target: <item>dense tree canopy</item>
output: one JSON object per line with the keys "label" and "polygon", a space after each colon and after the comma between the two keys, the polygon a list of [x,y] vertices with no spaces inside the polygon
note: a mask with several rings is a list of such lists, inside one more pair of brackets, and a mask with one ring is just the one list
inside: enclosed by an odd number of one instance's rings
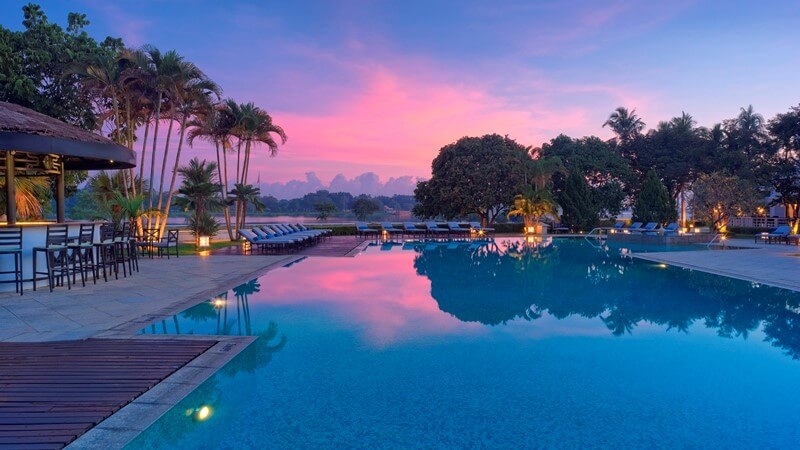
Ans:
{"label": "dense tree canopy", "polygon": [[722,172],[713,172],[715,173],[701,175],[693,186],[693,192],[692,207],[696,218],[704,221],[716,229],[724,229],[730,217],[743,214],[754,210],[758,200],[758,192],[750,181]]}
{"label": "dense tree canopy", "polygon": [[379,204],[374,200],[368,197],[364,196],[359,196],[352,204],[351,208],[354,215],[360,220],[366,220],[381,209]]}
{"label": "dense tree canopy", "polygon": [[597,225],[598,217],[598,208],[592,197],[592,194],[586,179],[577,167],[572,167],[564,183],[564,187],[558,194],[557,200],[562,209],[562,214],[561,216],[562,224],[572,229],[579,230],[590,229]]}
{"label": "dense tree canopy", "polygon": [[448,219],[476,214],[486,223],[491,223],[508,209],[516,195],[520,193],[526,184],[526,168],[531,157],[528,149],[510,138],[493,134],[480,137],[463,137],[455,143],[444,146],[432,163],[432,179],[418,183],[415,193],[418,202],[413,211],[417,216],[426,218],[443,217]]}
{"label": "dense tree canopy", "polygon": [[100,44],[86,33],[85,28],[89,22],[84,14],[70,13],[67,19],[68,24],[66,30],[49,20],[39,5],[29,4],[22,8],[24,30],[15,32],[0,26],[0,100],[18,104],[92,131],[98,124],[91,96],[86,90],[81,78],[70,70],[75,61],[88,61],[106,55],[114,56],[122,47],[121,39],[105,38]]}
{"label": "dense tree canopy", "polygon": [[646,223],[651,222],[656,222],[662,224],[674,221],[678,217],[673,199],[669,195],[667,189],[653,168],[647,173],[640,192],[633,206],[633,214],[634,220]]}

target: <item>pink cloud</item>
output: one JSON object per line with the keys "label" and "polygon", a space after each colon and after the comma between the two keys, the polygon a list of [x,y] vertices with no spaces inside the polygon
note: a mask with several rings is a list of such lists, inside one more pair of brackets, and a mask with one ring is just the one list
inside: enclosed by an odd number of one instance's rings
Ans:
{"label": "pink cloud", "polygon": [[[427,68],[421,68],[422,75],[403,73],[385,66],[376,65],[359,69],[362,81],[361,88],[347,93],[338,99],[335,107],[311,113],[273,111],[273,117],[288,131],[290,138],[277,160],[260,160],[253,165],[271,177],[270,181],[284,181],[279,173],[281,166],[314,166],[319,176],[330,177],[339,172],[351,172],[346,168],[352,164],[377,172],[384,176],[429,176],[430,162],[441,147],[462,137],[494,133],[507,134],[526,145],[538,145],[561,132],[575,132],[589,128],[600,129],[601,118],[591,116],[586,106],[564,106],[557,103],[557,95],[589,93],[614,98],[613,105],[631,98],[622,90],[607,86],[543,84],[529,86],[531,96],[543,95],[541,99],[523,105],[490,92],[489,87],[473,83],[442,80],[443,76],[434,72],[434,76],[425,74]],[[329,169],[317,169],[319,163],[329,163]]]}

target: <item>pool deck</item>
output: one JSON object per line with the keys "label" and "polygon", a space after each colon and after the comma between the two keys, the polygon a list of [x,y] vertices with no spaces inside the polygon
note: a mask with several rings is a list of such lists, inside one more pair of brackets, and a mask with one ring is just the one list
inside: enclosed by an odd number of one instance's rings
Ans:
{"label": "pool deck", "polygon": [[56,449],[63,447],[217,344],[213,339],[182,341],[164,339],[156,340],[118,339],[90,339],[81,341],[25,343],[5,343],[0,348],[0,447]]}
{"label": "pool deck", "polygon": [[[352,236],[332,236],[321,241],[314,245],[293,253],[284,253],[286,254],[304,256],[339,257],[354,256],[370,243],[374,241]],[[231,246],[213,251],[211,255],[243,255],[257,257],[262,255],[257,251],[253,252],[243,253],[241,246]]]}
{"label": "pool deck", "polygon": [[800,248],[795,245],[754,243],[752,239],[728,239],[725,245],[732,247],[744,247],[734,250],[688,251],[639,253],[631,254],[635,258],[729,277],[796,291],[800,291]]}
{"label": "pool deck", "polygon": [[28,290],[22,296],[12,293],[0,293],[0,342],[7,341],[25,342],[82,339],[93,337],[115,337],[125,324],[177,312],[251,279],[268,269],[293,261],[297,256],[277,255],[259,255],[253,258],[219,255],[209,256],[186,256],[168,259],[140,259],[140,271],[132,276],[71,289],[58,288],[51,294],[47,288],[36,291]]}

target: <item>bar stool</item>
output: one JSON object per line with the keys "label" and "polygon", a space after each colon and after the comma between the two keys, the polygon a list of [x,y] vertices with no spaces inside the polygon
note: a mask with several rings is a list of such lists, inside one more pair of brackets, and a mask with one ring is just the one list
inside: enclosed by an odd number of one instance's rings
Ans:
{"label": "bar stool", "polygon": [[136,239],[136,224],[131,223],[128,234],[128,259],[131,265],[131,274],[134,270],[138,272],[139,270],[139,253],[138,242]]}
{"label": "bar stool", "polygon": [[21,227],[0,227],[0,255],[13,255],[14,261],[14,271],[0,271],[0,274],[14,274],[15,291],[23,295],[22,253],[22,233],[23,231]]}
{"label": "bar stool", "polygon": [[124,278],[128,276],[129,260],[130,262],[128,251],[130,247],[129,237],[130,231],[130,223],[124,222],[120,228],[115,228],[113,241],[115,246],[115,253],[117,264],[121,264]]}
{"label": "bar stool", "polygon": [[140,237],[140,239],[137,243],[137,246],[141,255],[147,253],[148,257],[152,259],[153,257],[154,244],[159,241],[158,236],[159,230],[156,228],[144,228]]}
{"label": "bar stool", "polygon": [[[76,277],[76,272],[80,272],[81,276],[82,285],[85,286],[87,274],[90,270],[92,274],[92,280],[96,285],[98,274],[98,267],[96,263],[94,247],[94,242],[95,224],[81,224],[77,240],[69,243],[68,247],[72,252],[70,256],[73,266],[73,284],[75,283]],[[76,271],[76,265],[78,266]]]}
{"label": "bar stool", "polygon": [[136,234],[136,226],[134,223],[130,223],[127,229],[127,233],[124,237],[127,244],[126,250],[129,264],[129,270],[131,274],[135,271],[139,273],[139,267],[138,252]]}
{"label": "bar stool", "polygon": [[167,230],[167,235],[161,238],[161,240],[153,244],[157,251],[159,258],[162,258],[165,253],[169,260],[172,248],[177,259],[179,256],[179,252],[178,248],[179,240],[179,230]]}
{"label": "bar stool", "polygon": [[103,273],[104,281],[108,282],[107,269],[111,270],[117,280],[118,278],[118,269],[116,253],[116,246],[114,242],[114,229],[113,225],[107,224],[100,225],[100,240],[93,244],[96,252],[96,256],[98,275],[101,268]]}
{"label": "bar stool", "polygon": [[[46,241],[44,247],[34,247],[32,251],[33,261],[33,290],[36,291],[38,275],[42,274],[47,276],[51,293],[58,280],[58,285],[62,286],[66,277],[68,289],[71,289],[70,272],[70,261],[68,247],[68,225],[63,225],[48,225],[46,229]],[[37,258],[39,253],[44,253],[46,258],[46,271],[41,273],[38,269]]]}

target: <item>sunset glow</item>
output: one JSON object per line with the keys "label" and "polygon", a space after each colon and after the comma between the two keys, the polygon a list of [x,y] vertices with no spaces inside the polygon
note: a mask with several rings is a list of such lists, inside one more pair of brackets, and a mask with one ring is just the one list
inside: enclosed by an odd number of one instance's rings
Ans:
{"label": "sunset glow", "polygon": [[[411,190],[417,179],[430,177],[430,161],[439,148],[463,136],[494,132],[508,135],[526,145],[539,146],[559,134],[611,136],[609,129],[600,127],[611,110],[622,105],[636,109],[650,127],[685,110],[706,125],[734,116],[740,107],[752,103],[766,117],[787,109],[800,90],[792,75],[800,69],[800,60],[779,56],[800,32],[790,24],[798,14],[791,2],[773,2],[766,6],[739,2],[725,6],[715,2],[687,1],[654,4],[559,2],[548,3],[508,2],[492,6],[481,2],[335,2],[203,3],[189,8],[186,4],[141,2],[123,8],[111,2],[44,2],[51,19],[61,21],[68,11],[79,9],[91,19],[90,31],[97,36],[119,36],[132,45],[153,44],[166,49],[177,48],[225,88],[224,96],[255,102],[269,111],[290,137],[277,158],[256,157],[252,168],[268,191],[282,192],[285,187],[271,184],[305,179],[308,172],[326,187],[338,173],[350,180],[364,173],[376,173],[389,192]],[[206,157],[214,156],[208,144],[199,143],[188,153]],[[19,16],[17,4],[0,5],[4,17]],[[707,26],[707,17],[715,16],[715,26]],[[224,34],[208,34],[209,29],[225,30]],[[20,20],[5,22],[18,28]]]}

